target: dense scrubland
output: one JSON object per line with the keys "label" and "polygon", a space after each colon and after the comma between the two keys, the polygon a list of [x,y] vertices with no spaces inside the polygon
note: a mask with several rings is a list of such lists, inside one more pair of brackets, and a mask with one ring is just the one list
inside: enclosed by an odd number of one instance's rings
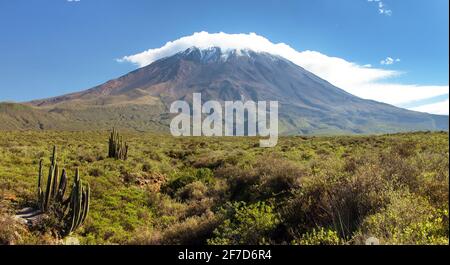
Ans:
{"label": "dense scrubland", "polygon": [[20,208],[35,205],[38,166],[40,158],[48,166],[53,144],[59,147],[59,164],[72,173],[78,167],[83,179],[90,183],[91,191],[90,212],[83,226],[72,234],[82,244],[363,244],[368,237],[377,237],[382,244],[449,244],[448,214],[449,174],[449,140],[447,132],[424,132],[374,136],[294,137],[282,137],[275,148],[260,148],[258,138],[210,138],[196,137],[182,138],[146,133],[122,132],[129,145],[128,159],[124,161],[108,158],[108,132],[4,131],[0,135],[0,244],[58,244],[62,243],[50,220],[33,227],[25,227],[13,217]]}

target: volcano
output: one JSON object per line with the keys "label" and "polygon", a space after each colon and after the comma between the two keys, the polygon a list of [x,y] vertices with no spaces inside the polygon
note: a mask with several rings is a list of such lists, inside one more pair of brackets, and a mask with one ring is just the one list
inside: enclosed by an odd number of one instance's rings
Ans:
{"label": "volcano", "polygon": [[91,129],[107,129],[113,126],[141,131],[169,131],[170,118],[169,109],[171,103],[176,100],[184,100],[191,101],[193,93],[202,93],[202,100],[233,101],[237,100],[270,101],[279,101],[279,131],[283,134],[355,134],[387,133],[424,130],[448,130],[448,116],[427,114],[404,109],[371,100],[362,99],[346,92],[282,57],[263,52],[257,52],[250,50],[231,50],[223,51],[217,47],[202,49],[192,47],[183,51],[161,59],[118,78],[84,91],[20,104],[4,103],[0,105],[0,129],[68,129],[72,130]]}

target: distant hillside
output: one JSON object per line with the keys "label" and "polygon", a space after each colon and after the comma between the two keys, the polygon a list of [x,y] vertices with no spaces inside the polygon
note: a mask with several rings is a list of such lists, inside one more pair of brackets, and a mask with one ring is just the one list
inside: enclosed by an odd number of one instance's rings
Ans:
{"label": "distant hillside", "polygon": [[106,129],[112,126],[129,128],[140,131],[167,130],[170,119],[168,108],[173,101],[179,99],[190,100],[194,92],[202,92],[202,100],[279,100],[280,132],[286,134],[336,134],[359,133],[385,133],[422,130],[448,130],[448,116],[434,115],[411,111],[375,101],[362,99],[352,95],[283,58],[266,53],[259,53],[248,50],[244,51],[233,51],[225,53],[218,48],[202,50],[194,47],[185,51],[159,60],[147,66],[88,90],[52,98],[32,101],[22,104],[2,103],[0,109],[0,129]]}

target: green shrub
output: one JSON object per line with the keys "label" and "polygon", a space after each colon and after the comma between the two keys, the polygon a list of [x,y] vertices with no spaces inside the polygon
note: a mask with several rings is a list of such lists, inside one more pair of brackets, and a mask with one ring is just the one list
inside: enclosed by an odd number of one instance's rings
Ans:
{"label": "green shrub", "polygon": [[298,240],[294,240],[291,244],[306,245],[337,245],[341,244],[341,240],[338,235],[336,231],[329,229],[325,229],[321,227],[319,228],[313,228],[312,232],[308,232],[302,235]]}
{"label": "green shrub", "polygon": [[304,170],[295,163],[290,161],[284,160],[277,158],[266,158],[255,163],[248,168],[245,168],[241,166],[233,165],[224,167],[218,170],[216,175],[221,178],[226,179],[230,188],[229,192],[232,200],[245,201],[250,202],[267,199],[272,197],[276,197],[281,195],[285,195],[293,189],[300,187],[300,180],[303,174]]}
{"label": "green shrub", "polygon": [[208,212],[200,216],[195,216],[187,218],[170,226],[170,227],[162,229],[155,229],[151,230],[146,227],[142,227],[136,235],[131,239],[130,243],[142,245],[163,245],[168,244],[175,245],[202,245],[206,244],[206,240],[211,236],[212,232],[217,225],[217,218],[212,212]]}
{"label": "green shrub", "polygon": [[312,173],[313,175],[303,179],[303,184],[286,203],[281,212],[284,222],[289,229],[290,237],[305,233],[316,226],[323,227],[330,227],[337,232],[340,238],[345,239],[349,239],[358,228],[363,219],[368,215],[376,212],[388,203],[390,199],[390,192],[392,188],[388,182],[384,180],[379,172],[378,167],[374,166],[369,170],[364,170],[356,169],[355,174],[350,176],[342,170],[344,165],[327,160],[320,162],[320,171],[313,169]]}
{"label": "green shrub", "polygon": [[204,198],[208,189],[208,188],[203,182],[199,181],[194,181],[179,189],[175,195],[183,201],[194,200],[200,200]]}
{"label": "green shrub", "polygon": [[151,164],[149,163],[144,163],[142,166],[142,171],[147,173],[151,172],[152,168],[153,168]]}
{"label": "green shrub", "polygon": [[213,231],[217,225],[217,218],[212,212],[208,212],[201,216],[196,216],[190,217],[181,222],[174,225],[164,231],[162,237],[162,244],[171,244],[194,245],[202,245],[206,244],[207,240],[211,235]]}
{"label": "green shrub", "polygon": [[363,237],[373,236],[378,238],[382,244],[448,244],[449,240],[448,219],[448,210],[436,210],[424,199],[411,194],[397,194],[392,200],[390,204],[379,212],[367,217],[361,225],[361,230],[355,235],[356,239]]}
{"label": "green shrub", "polygon": [[278,214],[274,212],[273,207],[263,202],[259,202],[254,204],[248,205],[244,202],[236,202],[234,203],[228,203],[226,208],[223,209],[225,218],[221,225],[213,232],[214,237],[208,240],[208,244],[216,245],[251,244],[269,244],[271,234],[280,221]]}
{"label": "green shrub", "polygon": [[417,143],[415,141],[409,140],[405,140],[407,141],[402,141],[394,143],[393,144],[391,148],[392,153],[393,153],[401,157],[409,157],[415,154],[416,150]]}
{"label": "green shrub", "polygon": [[203,182],[201,183],[209,184],[214,182],[214,178],[213,173],[210,169],[206,168],[194,169],[190,168],[183,171],[176,176],[163,187],[163,191],[171,195],[175,195],[177,191],[191,183],[198,181]]}
{"label": "green shrub", "polygon": [[104,174],[102,169],[98,168],[91,168],[88,172],[89,175],[91,176],[98,177],[103,175]]}

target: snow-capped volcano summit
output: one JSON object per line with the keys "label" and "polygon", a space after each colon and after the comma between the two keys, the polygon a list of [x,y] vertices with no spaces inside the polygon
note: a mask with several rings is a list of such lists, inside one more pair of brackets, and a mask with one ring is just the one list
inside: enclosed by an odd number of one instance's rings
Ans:
{"label": "snow-capped volcano summit", "polygon": [[231,58],[238,57],[246,57],[251,58],[259,54],[263,54],[269,58],[271,58],[274,60],[287,60],[282,57],[265,52],[260,52],[251,50],[247,48],[243,49],[237,49],[231,48],[223,50],[219,47],[198,48],[194,46],[189,48],[184,51],[177,53],[177,55],[182,56],[186,59],[190,58],[198,60],[202,62],[209,62],[220,61],[224,62]]}

